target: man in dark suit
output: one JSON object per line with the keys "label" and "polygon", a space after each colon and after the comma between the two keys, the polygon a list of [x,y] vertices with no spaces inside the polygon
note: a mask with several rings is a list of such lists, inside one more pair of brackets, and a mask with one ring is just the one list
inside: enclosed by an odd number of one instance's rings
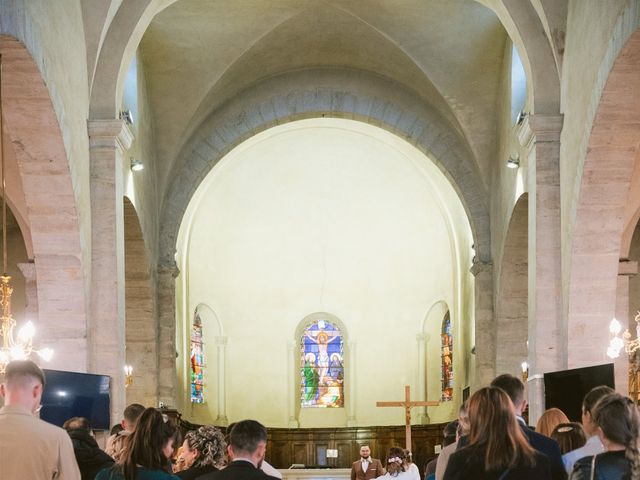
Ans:
{"label": "man in dark suit", "polygon": [[527,401],[524,396],[524,386],[521,380],[514,376],[508,374],[504,374],[497,377],[491,382],[491,386],[500,388],[507,393],[514,405],[519,424],[527,437],[531,446],[538,451],[544,454],[549,458],[553,480],[563,480],[568,478],[563,464],[559,446],[555,440],[535,432],[527,426],[522,416],[522,412],[527,408]]}
{"label": "man in dark suit", "polygon": [[279,480],[264,473],[260,468],[266,452],[267,432],[266,428],[255,420],[246,420],[235,423],[229,435],[228,453],[231,463],[222,470],[205,474],[196,480]]}
{"label": "man in dark suit", "polygon": [[360,451],[361,458],[352,464],[351,476],[351,480],[370,480],[378,477],[384,475],[385,471],[379,459],[373,459],[370,455],[371,453],[369,445],[362,445]]}

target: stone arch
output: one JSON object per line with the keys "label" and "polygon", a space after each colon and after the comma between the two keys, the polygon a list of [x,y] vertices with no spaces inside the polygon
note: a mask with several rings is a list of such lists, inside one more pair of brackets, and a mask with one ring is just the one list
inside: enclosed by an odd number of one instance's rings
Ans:
{"label": "stone arch", "polygon": [[10,36],[0,36],[0,51],[3,56],[3,113],[5,134],[11,141],[4,147],[15,156],[26,205],[36,274],[39,316],[38,333],[40,344],[55,348],[56,354],[49,365],[53,368],[87,370],[87,337],[86,298],[80,230],[69,166],[62,136],[47,87],[32,57],[22,43]]}
{"label": "stone arch", "polygon": [[156,405],[158,396],[157,365],[157,328],[155,310],[155,302],[149,265],[149,254],[145,244],[143,234],[135,207],[128,198],[124,196],[123,201],[125,272],[125,322],[126,363],[133,366],[134,378],[133,384],[128,387],[126,392],[127,404],[135,402],[145,405]]}
{"label": "stone arch", "polygon": [[625,226],[623,220],[632,180],[632,174],[639,159],[640,147],[640,106],[634,96],[640,81],[640,31],[636,31],[630,37],[618,55],[606,80],[594,119],[584,164],[572,238],[572,252],[568,314],[568,328],[572,335],[568,339],[568,367],[572,367],[605,361],[606,345],[591,341],[595,332],[601,331],[606,332],[607,324],[615,314],[617,281],[623,231]]}
{"label": "stone arch", "polygon": [[387,130],[401,137],[428,155],[442,170],[458,193],[467,212],[476,244],[477,256],[484,261],[490,260],[490,237],[487,192],[472,154],[465,140],[435,109],[394,81],[366,72],[350,70],[320,69],[288,73],[271,78],[252,87],[237,96],[205,120],[183,148],[177,160],[172,181],[165,196],[162,213],[161,227],[160,264],[169,264],[173,261],[180,224],[189,202],[200,183],[224,155],[250,137],[273,126],[307,118],[322,117],[347,118],[371,124]]}
{"label": "stone arch", "polygon": [[527,359],[528,315],[528,194],[524,193],[519,198],[514,206],[506,235],[498,281],[496,303],[496,370],[497,374],[509,373],[517,376],[520,372],[520,363]]}

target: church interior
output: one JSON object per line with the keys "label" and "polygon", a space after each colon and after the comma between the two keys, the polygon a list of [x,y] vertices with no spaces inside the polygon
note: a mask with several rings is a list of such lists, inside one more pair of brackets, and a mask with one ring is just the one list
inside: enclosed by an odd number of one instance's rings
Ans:
{"label": "church interior", "polygon": [[[377,457],[388,445],[405,443],[405,422],[413,426],[413,450],[420,461],[434,454],[444,424],[455,419],[464,400],[499,374],[510,373],[525,381],[532,425],[545,409],[545,374],[612,364],[616,391],[640,399],[640,358],[632,351],[640,329],[640,107],[640,0],[0,0],[0,29],[4,235],[3,324],[15,321],[15,332],[4,328],[0,365],[32,352],[46,370],[108,376],[109,420],[116,424],[129,403],[164,407],[191,424],[225,426],[243,419],[257,419],[273,432],[266,457],[279,469],[293,464],[350,466],[362,442],[371,442]],[[401,408],[380,408],[376,402],[402,402],[406,386],[415,405],[406,417]]]}

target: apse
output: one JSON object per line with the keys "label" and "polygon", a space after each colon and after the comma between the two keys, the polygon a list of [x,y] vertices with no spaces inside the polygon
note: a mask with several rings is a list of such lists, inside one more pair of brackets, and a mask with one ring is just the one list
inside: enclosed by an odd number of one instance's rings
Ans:
{"label": "apse", "polygon": [[404,424],[404,410],[375,407],[375,401],[403,399],[405,385],[410,385],[414,399],[442,400],[439,406],[414,411],[413,422],[445,421],[454,416],[473,371],[473,278],[469,271],[474,253],[471,229],[460,198],[436,162],[398,136],[374,126],[348,119],[316,118],[281,124],[258,134],[237,146],[213,167],[194,193],[181,223],[176,256],[179,272],[176,282],[178,409],[195,421],[222,424],[252,417],[271,427],[315,427]]}

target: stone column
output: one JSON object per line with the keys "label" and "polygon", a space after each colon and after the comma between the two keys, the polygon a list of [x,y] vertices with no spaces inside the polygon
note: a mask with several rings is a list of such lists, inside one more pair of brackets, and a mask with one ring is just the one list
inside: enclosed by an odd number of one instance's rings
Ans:
{"label": "stone column", "polygon": [[112,422],[120,420],[126,404],[123,368],[125,363],[124,262],[123,176],[122,171],[122,154],[130,147],[133,137],[126,123],[121,120],[89,120],[88,127],[90,147],[91,239],[91,278],[90,319],[87,333],[89,348],[88,362],[89,372],[111,375],[111,410]]}
{"label": "stone column", "polygon": [[347,427],[353,427],[357,426],[356,407],[356,380],[355,382],[356,374],[356,341],[349,341],[347,344],[347,352],[348,364],[344,366],[348,368],[348,372],[345,372],[345,378],[347,382],[348,391],[348,395],[345,399],[345,403],[347,408]]}
{"label": "stone column", "polygon": [[225,365],[226,355],[227,336],[216,337],[217,357],[217,389],[218,411],[218,415],[215,421],[216,425],[221,425],[225,426],[228,425],[228,421],[226,413],[226,384],[225,373],[226,369]]}
{"label": "stone column", "polygon": [[475,276],[475,346],[476,366],[475,383],[471,386],[473,391],[489,384],[495,376],[496,340],[496,334],[493,303],[493,264],[489,262],[483,262],[475,260],[470,272]]}
{"label": "stone column", "polygon": [[159,317],[158,340],[158,390],[159,402],[172,407],[176,405],[177,378],[176,363],[176,317],[175,294],[175,280],[180,272],[174,260],[158,265],[158,303]]}
{"label": "stone column", "polygon": [[562,299],[560,189],[560,138],[563,122],[563,116],[537,114],[526,117],[533,136],[535,159],[528,161],[529,203],[529,260],[528,264],[529,286],[528,296],[529,300],[528,356],[529,370],[533,380],[529,382],[530,422],[535,423],[542,412],[537,408],[544,408],[544,394],[541,381],[537,376],[547,372],[559,370],[566,367],[566,358],[567,332],[562,320]]}
{"label": "stone column", "polygon": [[[628,328],[635,339],[636,323],[633,321],[635,312],[629,312],[629,286],[631,277],[638,273],[638,261],[620,260],[616,294],[616,318],[622,324],[623,331]],[[616,391],[625,396],[629,394],[629,378],[628,374],[629,366],[629,356],[622,350],[619,357],[613,360],[614,364],[615,379]]]}
{"label": "stone column", "polygon": [[299,385],[298,381],[296,365],[296,353],[297,342],[290,340],[287,344],[287,383],[288,411],[288,428],[299,428],[299,423],[296,417],[297,405],[300,397],[297,387]]}
{"label": "stone column", "polygon": [[27,320],[32,320],[37,326],[38,314],[37,280],[35,264],[32,260],[31,262],[19,263],[17,265],[25,279],[25,316]]}
{"label": "stone column", "polygon": [[[417,387],[418,401],[425,400],[429,400],[428,395],[429,387],[426,374],[428,367],[425,352],[425,346],[428,336],[423,334],[416,335],[418,362],[418,370]],[[418,424],[429,424],[429,418],[426,407],[419,407],[418,412]]]}

